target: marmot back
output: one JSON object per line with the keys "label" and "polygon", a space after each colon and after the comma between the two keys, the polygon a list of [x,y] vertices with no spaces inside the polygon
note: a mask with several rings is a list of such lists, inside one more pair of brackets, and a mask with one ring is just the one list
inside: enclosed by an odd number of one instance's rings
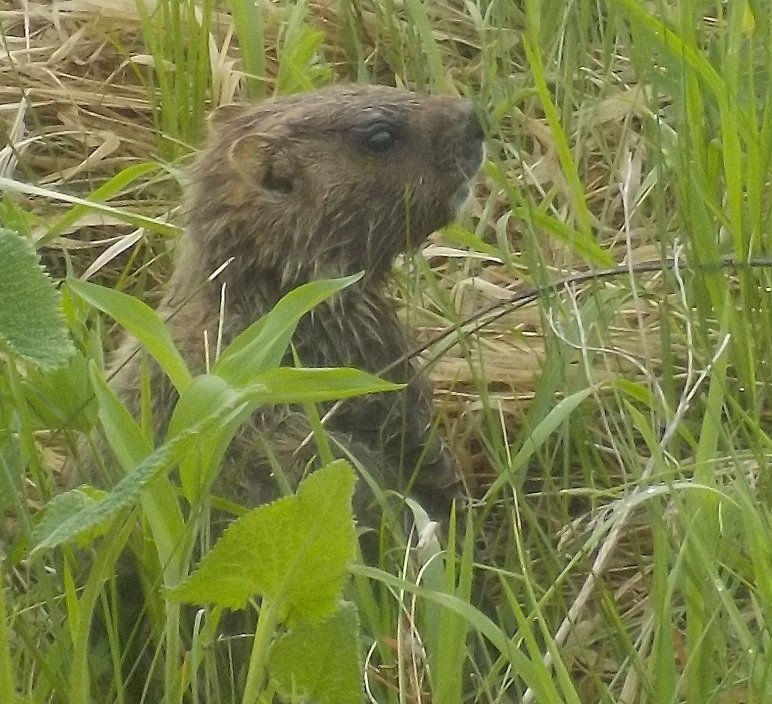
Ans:
{"label": "marmot back", "polygon": [[[204,331],[212,341],[221,326],[224,345],[266,312],[289,290],[307,281],[365,272],[360,281],[301,320],[292,343],[304,367],[350,366],[376,373],[402,357],[409,344],[384,286],[396,256],[419,246],[430,233],[451,221],[466,198],[483,156],[482,131],[471,105],[462,99],[427,96],[388,87],[343,85],[245,106],[225,106],[212,115],[208,140],[191,170],[187,204],[187,225],[180,254],[159,312],[165,316],[185,302],[168,323],[173,337],[194,373],[205,370]],[[433,433],[431,393],[426,381],[412,362],[401,362],[385,376],[408,385],[402,392],[376,395],[346,401],[330,420],[328,430],[341,455],[352,453],[385,488],[414,492],[431,510],[441,511],[457,489],[459,478],[454,462],[441,441]],[[261,409],[233,441],[216,490],[249,506],[277,497],[269,456],[280,463],[293,484],[313,465],[313,443],[303,443],[311,428],[300,410],[292,407],[273,407]],[[140,363],[135,339],[128,338],[115,356],[113,387],[135,412],[139,409]],[[177,399],[174,389],[156,365],[151,365],[154,421],[161,439]],[[360,515],[369,500],[363,481],[355,498]],[[227,260],[233,260],[220,276],[207,284],[207,278]],[[226,287],[223,325],[219,324],[222,286]]]}

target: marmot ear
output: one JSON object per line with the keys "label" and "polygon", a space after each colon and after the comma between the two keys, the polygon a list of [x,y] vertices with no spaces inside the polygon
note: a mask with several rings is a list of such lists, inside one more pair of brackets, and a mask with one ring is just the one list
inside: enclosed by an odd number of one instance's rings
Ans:
{"label": "marmot ear", "polygon": [[249,182],[252,188],[258,187],[277,195],[286,195],[293,192],[296,186],[297,174],[297,166],[283,148],[267,135],[257,134],[247,134],[237,139],[228,150],[229,161],[236,172]]}
{"label": "marmot ear", "polygon": [[227,103],[214,108],[209,114],[206,119],[207,127],[210,133],[215,133],[230,122],[246,114],[249,109],[249,105],[236,103]]}

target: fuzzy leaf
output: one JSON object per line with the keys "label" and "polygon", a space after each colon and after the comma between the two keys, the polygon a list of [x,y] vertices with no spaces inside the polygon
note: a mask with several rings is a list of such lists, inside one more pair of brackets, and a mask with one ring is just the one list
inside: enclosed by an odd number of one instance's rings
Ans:
{"label": "fuzzy leaf", "polygon": [[[35,543],[41,543],[57,532],[63,524],[90,507],[95,505],[106,496],[105,492],[89,487],[82,487],[56,496],[47,503],[43,513],[43,517],[34,529],[32,537]],[[109,524],[109,518],[100,524],[94,525],[92,530],[79,536],[86,540],[99,534]]]}
{"label": "fuzzy leaf", "polygon": [[243,608],[249,599],[258,594],[283,604],[283,617],[291,616],[304,620],[317,621],[331,614],[337,606],[349,562],[354,552],[355,534],[351,501],[355,479],[354,474],[347,462],[339,460],[315,472],[301,483],[296,494],[257,508],[232,523],[212,550],[205,556],[196,572],[185,582],[169,591],[170,599],[194,603],[210,603],[233,609]]}
{"label": "fuzzy leaf", "polygon": [[150,482],[170,467],[178,462],[183,454],[194,445],[201,428],[196,426],[171,440],[146,457],[135,470],[125,476],[103,500],[86,504],[59,524],[51,531],[41,538],[32,550],[32,554],[70,542],[91,534],[106,522],[114,518],[122,511],[136,504],[143,489]]}
{"label": "fuzzy leaf", "polygon": [[60,307],[60,295],[41,266],[39,257],[27,240],[13,231],[0,228],[0,332],[0,342],[15,355],[27,361],[45,368],[55,368],[64,364],[74,350]]}
{"label": "fuzzy leaf", "polygon": [[289,700],[294,693],[300,693],[320,704],[358,704],[362,703],[361,666],[359,647],[359,623],[357,611],[353,604],[344,603],[333,616],[319,624],[303,623],[279,639],[273,649],[270,670],[280,692]]}

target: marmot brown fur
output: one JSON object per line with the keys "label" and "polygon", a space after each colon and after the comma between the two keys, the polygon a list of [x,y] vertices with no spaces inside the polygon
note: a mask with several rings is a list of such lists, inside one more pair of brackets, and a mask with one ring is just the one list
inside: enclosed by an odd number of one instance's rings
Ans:
{"label": "marmot brown fur", "polygon": [[[181,251],[159,312],[165,316],[186,302],[167,322],[173,338],[194,373],[205,370],[204,332],[216,340],[222,287],[226,283],[223,329],[223,346],[270,309],[282,295],[306,281],[365,272],[363,279],[303,317],[292,340],[299,359],[307,368],[348,366],[376,373],[402,357],[409,345],[393,304],[383,289],[396,256],[419,246],[430,233],[450,222],[465,199],[483,156],[483,133],[471,104],[458,98],[426,96],[394,88],[348,84],[249,105],[221,107],[211,118],[209,138],[192,168],[188,199],[188,220]],[[452,457],[432,431],[431,392],[426,380],[412,362],[402,361],[385,375],[389,380],[408,383],[403,392],[379,394],[346,401],[326,424],[334,445],[354,455],[385,488],[411,492],[436,512],[458,488],[459,477]],[[272,455],[294,484],[312,464],[314,442],[302,444],[311,429],[301,409],[274,406],[258,412],[233,441],[216,491],[250,506],[278,496],[268,455]],[[136,341],[128,339],[116,355],[114,387],[133,410],[138,411],[141,364]],[[154,421],[161,439],[177,398],[173,386],[158,368],[151,364]],[[205,283],[212,273],[232,257],[232,262],[216,280]],[[365,488],[360,480],[356,504],[362,506]]]}

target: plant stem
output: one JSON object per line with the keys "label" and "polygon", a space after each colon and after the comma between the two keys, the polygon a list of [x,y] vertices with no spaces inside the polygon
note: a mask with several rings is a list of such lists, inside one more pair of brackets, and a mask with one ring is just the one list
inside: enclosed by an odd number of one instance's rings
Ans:
{"label": "plant stem", "polygon": [[282,599],[271,602],[263,598],[257,623],[244,692],[243,704],[256,704],[263,684],[265,670],[270,650],[270,644],[279,621],[279,616],[282,604]]}
{"label": "plant stem", "polygon": [[10,702],[14,700],[14,694],[13,673],[11,667],[7,621],[4,580],[3,575],[3,561],[0,559],[0,700]]}

